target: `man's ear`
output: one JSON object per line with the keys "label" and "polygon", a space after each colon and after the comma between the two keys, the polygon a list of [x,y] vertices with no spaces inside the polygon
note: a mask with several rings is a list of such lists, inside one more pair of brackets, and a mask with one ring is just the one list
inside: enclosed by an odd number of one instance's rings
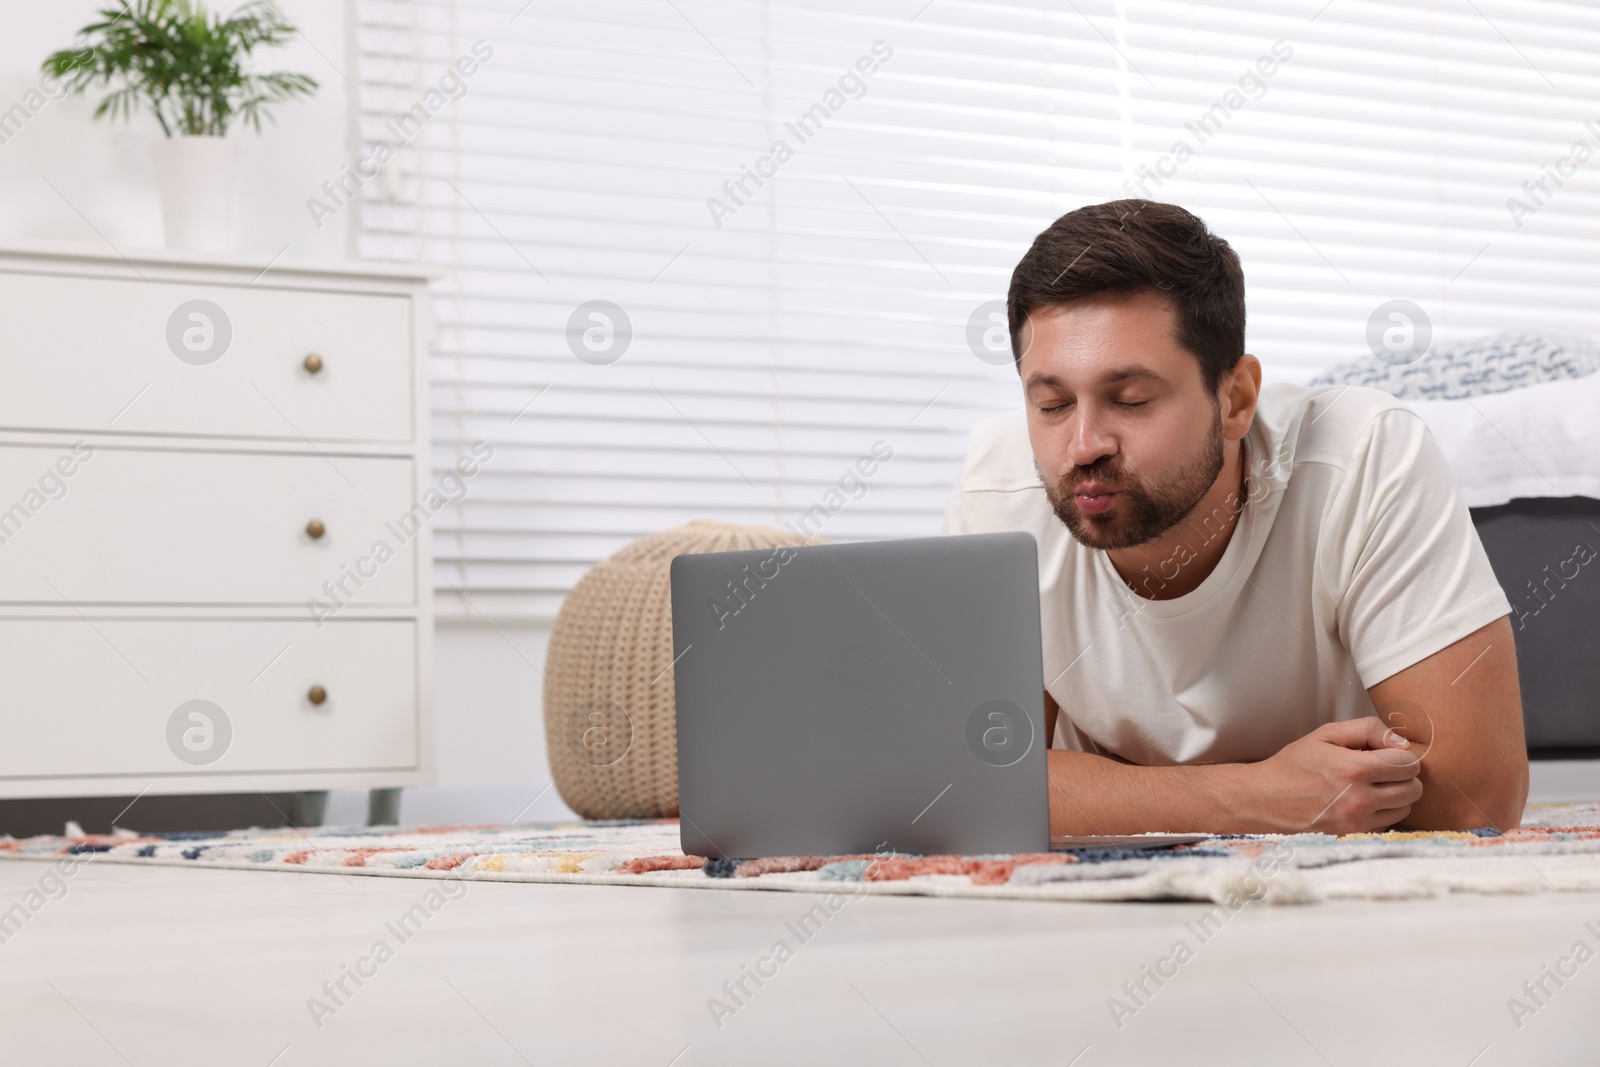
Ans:
{"label": "man's ear", "polygon": [[1259,360],[1245,352],[1219,384],[1219,407],[1223,420],[1224,439],[1237,441],[1245,438],[1252,424],[1261,384],[1261,368]]}

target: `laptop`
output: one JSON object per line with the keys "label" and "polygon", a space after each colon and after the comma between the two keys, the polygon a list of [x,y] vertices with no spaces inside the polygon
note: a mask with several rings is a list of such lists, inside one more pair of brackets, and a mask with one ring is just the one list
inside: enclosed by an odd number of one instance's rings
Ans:
{"label": "laptop", "polygon": [[[1050,850],[1036,543],[1028,532],[999,533],[681,555],[670,565],[675,671],[681,841],[684,853],[712,858],[899,853],[972,855]],[[1204,838],[1182,835],[1168,838],[1057,839],[1055,847],[1160,847]]]}

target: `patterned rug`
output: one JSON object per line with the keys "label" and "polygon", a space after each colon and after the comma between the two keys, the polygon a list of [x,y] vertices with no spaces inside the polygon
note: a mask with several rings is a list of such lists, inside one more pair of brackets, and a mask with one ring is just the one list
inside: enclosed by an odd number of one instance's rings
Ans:
{"label": "patterned rug", "polygon": [[212,834],[81,834],[0,840],[0,858],[54,861],[66,874],[87,861],[402,877],[731,889],[769,889],[855,896],[866,892],[940,896],[1064,900],[1211,900],[1233,912],[1248,902],[1303,903],[1334,899],[1405,899],[1461,892],[1510,894],[1600,890],[1600,804],[1530,805],[1523,828],[1502,834],[1493,831],[1360,834],[1337,837],[1320,834],[1227,836],[1167,851],[1131,852],[1114,849],[1071,853],[958,856],[865,855],[776,857],[712,861],[680,852],[677,820],[628,820],[503,827],[274,829]]}

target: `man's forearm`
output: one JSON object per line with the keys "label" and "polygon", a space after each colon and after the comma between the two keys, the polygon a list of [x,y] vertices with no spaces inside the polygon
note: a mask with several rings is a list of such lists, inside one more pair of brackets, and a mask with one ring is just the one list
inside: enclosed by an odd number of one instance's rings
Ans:
{"label": "man's forearm", "polygon": [[1223,833],[1243,831],[1250,823],[1244,794],[1248,772],[1246,765],[1228,764],[1147,767],[1123,763],[1100,755],[1075,751],[1047,750],[1051,834],[1056,835],[1123,835],[1154,831]]}
{"label": "man's forearm", "polygon": [[1047,756],[1052,832],[1057,834],[1120,835],[1155,831],[1221,833],[1288,833],[1312,830],[1336,834],[1386,829],[1405,819],[1425,791],[1418,777],[1423,763],[1405,740],[1373,716],[1324,724],[1261,762],[1141,767],[1078,751],[1049,749]]}

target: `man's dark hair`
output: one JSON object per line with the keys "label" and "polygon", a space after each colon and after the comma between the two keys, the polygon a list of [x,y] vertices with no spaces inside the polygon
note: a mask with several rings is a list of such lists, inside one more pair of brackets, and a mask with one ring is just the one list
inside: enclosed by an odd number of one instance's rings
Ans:
{"label": "man's dark hair", "polygon": [[1176,309],[1176,342],[1198,358],[1203,382],[1212,394],[1244,352],[1245,318],[1244,280],[1238,257],[1225,240],[1211,233],[1202,220],[1180,207],[1138,198],[1086,206],[1065,214],[1038,235],[1013,272],[1008,293],[1008,320],[1013,356],[1020,373],[1020,332],[1031,311],[1100,294],[1164,293]]}

